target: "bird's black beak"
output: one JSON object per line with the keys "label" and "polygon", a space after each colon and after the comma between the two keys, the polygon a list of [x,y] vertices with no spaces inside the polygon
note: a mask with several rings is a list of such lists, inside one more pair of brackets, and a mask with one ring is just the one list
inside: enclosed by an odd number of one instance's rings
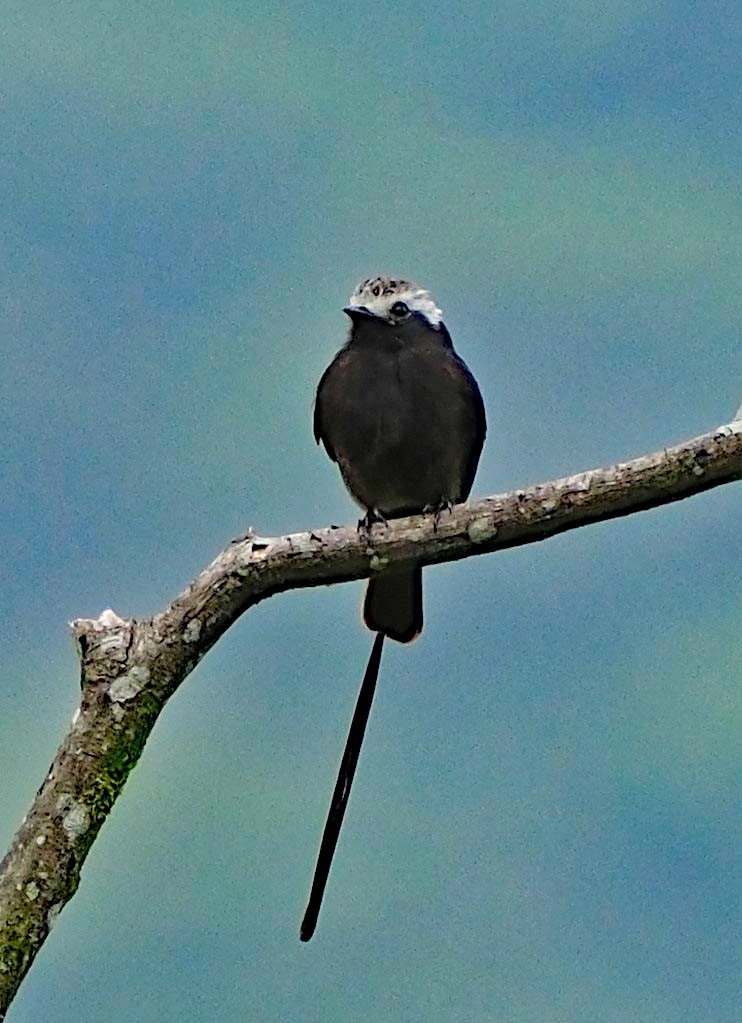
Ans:
{"label": "bird's black beak", "polygon": [[343,309],[344,313],[349,316],[354,323],[365,319],[375,320],[380,318],[375,314],[373,313],[364,306],[348,306]]}

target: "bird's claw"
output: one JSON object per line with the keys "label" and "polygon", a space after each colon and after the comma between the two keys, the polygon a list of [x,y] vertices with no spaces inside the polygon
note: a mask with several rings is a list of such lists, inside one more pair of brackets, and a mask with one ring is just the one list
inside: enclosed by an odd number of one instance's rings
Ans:
{"label": "bird's claw", "polygon": [[358,533],[363,533],[370,534],[373,525],[379,523],[387,526],[389,521],[376,509],[368,508],[365,516],[358,520],[357,529]]}
{"label": "bird's claw", "polygon": [[423,509],[423,514],[433,514],[433,524],[434,532],[436,532],[440,521],[441,515],[445,509],[451,515],[453,508],[453,502],[449,499],[442,499],[437,505],[426,505]]}

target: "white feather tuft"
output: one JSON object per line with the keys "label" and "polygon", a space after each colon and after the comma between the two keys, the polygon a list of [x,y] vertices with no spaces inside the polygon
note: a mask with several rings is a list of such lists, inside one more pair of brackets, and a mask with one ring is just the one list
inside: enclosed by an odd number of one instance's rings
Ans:
{"label": "white feather tuft", "polygon": [[395,302],[403,301],[411,311],[423,315],[432,327],[438,329],[442,319],[442,312],[428,291],[411,282],[398,278],[380,276],[361,281],[351,296],[349,302],[350,306],[363,306],[379,316],[391,319],[390,312],[391,307]]}

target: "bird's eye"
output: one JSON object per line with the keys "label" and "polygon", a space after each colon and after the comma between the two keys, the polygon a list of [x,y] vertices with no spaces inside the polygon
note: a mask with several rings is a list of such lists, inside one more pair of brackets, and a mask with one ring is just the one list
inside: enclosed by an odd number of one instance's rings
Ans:
{"label": "bird's eye", "polygon": [[392,314],[398,317],[403,317],[409,314],[409,308],[404,302],[398,301],[392,305],[390,310]]}

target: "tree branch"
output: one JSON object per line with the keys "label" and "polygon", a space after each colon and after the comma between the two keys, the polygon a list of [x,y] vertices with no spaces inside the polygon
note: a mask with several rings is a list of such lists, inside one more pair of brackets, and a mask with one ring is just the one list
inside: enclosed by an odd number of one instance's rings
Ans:
{"label": "tree branch", "polygon": [[232,542],[167,608],[150,619],[122,619],[109,609],[96,620],[79,619],[71,624],[80,652],[82,695],[70,728],[29,811],[0,867],[0,1021],[59,913],[77,889],[82,863],[169,697],[220,636],[251,606],[280,591],[365,578],[391,565],[450,561],[542,540],[566,530],[665,504],[742,477],[742,408],[734,422],[676,446],[626,462],[458,506],[436,523],[433,516],[415,516],[372,527],[370,535],[351,528],[332,527],[280,537],[263,538],[251,533]]}

